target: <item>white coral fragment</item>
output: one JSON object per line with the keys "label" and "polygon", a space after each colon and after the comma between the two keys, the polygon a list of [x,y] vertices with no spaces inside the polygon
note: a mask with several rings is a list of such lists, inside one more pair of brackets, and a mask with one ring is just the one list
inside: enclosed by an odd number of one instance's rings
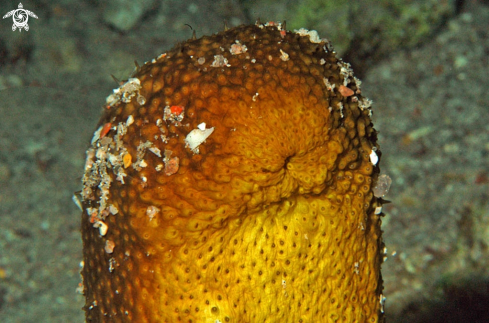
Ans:
{"label": "white coral fragment", "polygon": [[214,127],[206,129],[206,124],[204,123],[200,123],[202,124],[199,124],[197,129],[192,130],[186,137],[185,139],[186,147],[189,147],[194,153],[198,153],[198,146],[202,143],[211,135],[214,130]]}
{"label": "white coral fragment", "polygon": [[150,222],[160,211],[161,210],[157,207],[153,206],[149,206],[146,211],[146,215],[148,215]]}
{"label": "white coral fragment", "polygon": [[318,32],[315,30],[308,30],[304,28],[300,28],[299,30],[295,30],[293,31],[301,36],[309,36],[311,43],[321,43],[322,39],[319,36]]}
{"label": "white coral fragment", "polygon": [[233,55],[238,55],[246,52],[247,50],[247,46],[243,44],[240,43],[239,40],[236,40],[235,43],[230,46],[230,53]]}
{"label": "white coral fragment", "polygon": [[370,159],[371,163],[375,166],[378,162],[379,158],[378,156],[374,150],[372,150],[370,154]]}
{"label": "white coral fragment", "polygon": [[211,65],[211,67],[225,67],[223,66],[229,67],[232,65],[228,64],[228,60],[222,55],[214,55],[214,60]]}
{"label": "white coral fragment", "polygon": [[371,108],[372,102],[373,101],[367,98],[363,97],[358,103],[358,105],[361,111]]}
{"label": "white coral fragment", "polygon": [[375,197],[384,197],[388,192],[392,183],[392,179],[387,175],[383,174],[378,177],[376,182],[375,185],[372,190],[374,194]]}
{"label": "white coral fragment", "polygon": [[91,142],[92,146],[97,140],[99,140],[103,126],[100,126],[94,133],[94,134],[92,138]]}
{"label": "white coral fragment", "polygon": [[340,66],[340,74],[344,77],[343,84],[345,86],[347,86],[350,81],[351,83],[352,78],[354,77],[353,73],[353,69],[351,68],[351,64],[340,61],[338,62],[338,66]]}
{"label": "white coral fragment", "polygon": [[281,49],[280,48],[281,57],[280,55],[281,60],[286,61],[290,60],[289,59],[289,54],[288,54]]}
{"label": "white coral fragment", "polygon": [[202,123],[197,126],[198,128],[199,129],[203,131],[206,129],[206,123]]}
{"label": "white coral fragment", "polygon": [[114,215],[118,214],[119,211],[118,210],[112,203],[110,206],[109,204],[109,212]]}
{"label": "white coral fragment", "polygon": [[99,229],[99,233],[101,236],[105,236],[108,230],[108,225],[106,224],[102,221],[97,221],[96,223],[95,221],[94,227],[98,228]]}
{"label": "white coral fragment", "polygon": [[149,147],[148,150],[155,154],[156,156],[161,157],[161,152],[159,148],[152,146],[153,147]]}
{"label": "white coral fragment", "polygon": [[139,92],[141,88],[141,84],[139,79],[135,78],[130,78],[127,82],[123,84],[118,88],[113,90],[113,94],[109,95],[106,99],[106,103],[110,106],[114,106],[118,104],[122,101],[122,102],[126,103],[130,102],[133,97],[137,95],[138,97],[138,102],[144,104],[145,100],[144,97],[140,98]]}
{"label": "white coral fragment", "polygon": [[127,127],[134,123],[134,117],[131,115],[130,114],[126,121],[126,125]]}

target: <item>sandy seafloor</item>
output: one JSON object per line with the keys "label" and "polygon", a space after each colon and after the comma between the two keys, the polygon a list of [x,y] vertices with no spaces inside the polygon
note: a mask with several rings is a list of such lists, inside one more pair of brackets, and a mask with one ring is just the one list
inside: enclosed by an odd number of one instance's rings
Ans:
{"label": "sandy seafloor", "polygon": [[[82,257],[79,227],[80,212],[71,200],[73,192],[80,189],[85,150],[92,135],[106,97],[116,85],[110,75],[123,79],[128,77],[133,68],[133,60],[143,62],[159,55],[176,43],[192,36],[187,23],[197,30],[197,36],[221,30],[224,18],[231,26],[250,21],[234,1],[208,1],[176,2],[170,7],[158,7],[159,13],[144,20],[127,33],[120,33],[102,22],[103,5],[94,0],[73,3],[69,1],[23,1],[24,7],[36,13],[40,19],[29,19],[30,31],[12,32],[10,19],[0,21],[0,195],[0,322],[83,322],[83,297],[75,292],[80,281],[79,264]],[[394,180],[387,198],[393,202],[386,206],[383,227],[388,256],[383,268],[387,322],[489,322],[489,38],[489,6],[482,1],[465,1],[465,8],[435,32],[430,39],[415,48],[397,50],[367,69],[363,78],[363,93],[374,101],[374,119],[382,151],[381,170]],[[17,7],[17,1],[1,1],[1,15]]]}

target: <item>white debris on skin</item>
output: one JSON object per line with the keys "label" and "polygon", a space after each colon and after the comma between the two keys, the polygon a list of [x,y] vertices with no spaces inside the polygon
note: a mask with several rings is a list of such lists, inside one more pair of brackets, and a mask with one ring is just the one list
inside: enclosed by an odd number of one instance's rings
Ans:
{"label": "white debris on skin", "polygon": [[340,113],[340,117],[342,118],[344,117],[343,110],[343,106],[342,102],[338,102],[337,106],[338,106]]}
{"label": "white debris on skin", "polygon": [[155,206],[149,206],[146,211],[146,215],[148,215],[150,222],[160,211],[160,209]]}
{"label": "white debris on skin", "polygon": [[149,147],[148,149],[157,156],[160,157],[161,157],[161,150],[159,148],[152,146],[153,147]]}
{"label": "white debris on skin", "polygon": [[92,146],[97,140],[99,140],[103,126],[100,126],[94,133],[94,134],[92,138],[91,142]]}
{"label": "white debris on skin", "polygon": [[108,268],[111,273],[115,270],[116,266],[120,266],[119,265],[115,259],[116,258],[110,258],[109,261],[109,268]]}
{"label": "white debris on skin", "polygon": [[368,109],[370,108],[372,104],[372,100],[371,100],[367,98],[363,97],[362,99],[358,101],[358,105],[361,111],[362,110]]}
{"label": "white debris on skin", "polygon": [[143,168],[147,166],[147,164],[143,159],[145,155],[147,149],[153,147],[153,143],[149,141],[144,142],[143,144],[141,141],[137,148],[136,162],[132,163],[132,167],[137,171],[140,171],[142,167]]}
{"label": "white debris on skin", "polygon": [[308,36],[312,44],[313,43],[320,43],[323,41],[319,36],[318,32],[315,30],[308,30],[304,28],[300,28],[299,30],[295,30],[293,31],[301,36]]}
{"label": "white debris on skin", "polygon": [[343,84],[345,86],[346,86],[352,81],[354,76],[353,74],[353,70],[351,67],[351,65],[340,60],[337,63],[340,68],[340,74],[344,77]]}
{"label": "white debris on skin", "polygon": [[109,212],[114,215],[116,215],[118,213],[118,209],[112,204],[110,205],[109,206]]}
{"label": "white debris on skin", "polygon": [[282,29],[282,24],[281,22],[269,21],[263,24],[261,24],[257,22],[256,21],[255,25],[262,29],[265,27],[277,27],[277,28],[280,32]]}
{"label": "white debris on skin", "polygon": [[369,156],[370,158],[371,163],[375,166],[378,162],[379,159],[378,156],[374,150],[372,150]]}
{"label": "white debris on skin", "polygon": [[356,77],[353,77],[354,81],[355,84],[357,88],[355,92],[356,94],[360,94],[361,92],[361,87],[362,81]]}
{"label": "white debris on skin", "polygon": [[99,233],[101,236],[105,236],[108,230],[108,226],[102,221],[96,221],[93,226],[99,229]]}
{"label": "white debris on skin", "polygon": [[324,44],[323,48],[326,53],[329,52],[335,53],[334,47],[333,46],[329,40],[325,38],[321,39],[325,42],[325,46]]}
{"label": "white debris on skin", "polygon": [[301,29],[295,30],[293,31],[301,36],[308,36],[311,43],[324,43],[324,44],[323,48],[325,52],[334,52],[334,51],[333,47],[328,39],[324,38],[320,38],[318,32],[315,30],[310,30],[303,28],[299,28]]}
{"label": "white debris on skin", "polygon": [[281,49],[280,48],[280,53],[281,53],[280,57],[282,61],[288,61],[289,59],[289,54],[288,54]]}
{"label": "white debris on skin", "polygon": [[228,64],[228,60],[222,55],[214,55],[214,60],[211,65],[211,67],[225,67],[223,66],[229,67],[232,65]]}
{"label": "white debris on skin", "polygon": [[124,177],[127,176],[124,170],[123,157],[127,152],[123,142],[123,137],[127,132],[127,127],[134,122],[133,116],[129,116],[126,122],[119,122],[117,126],[112,129],[118,129],[113,137],[105,136],[101,138],[102,126],[95,132],[92,141],[91,147],[87,150],[87,156],[85,166],[85,172],[82,180],[83,188],[80,196],[82,201],[90,206],[86,207],[86,211],[89,218],[94,227],[98,229],[101,236],[107,234],[108,226],[104,221],[109,214],[114,215],[118,213],[118,209],[112,204],[108,205],[109,190],[114,177],[124,185]]}
{"label": "white debris on skin", "polygon": [[206,129],[206,123],[202,123],[198,125],[198,129],[193,130],[187,135],[185,139],[186,147],[190,148],[195,154],[199,154],[199,145],[203,143],[212,133],[214,131],[214,127]]}
{"label": "white debris on skin", "polygon": [[324,83],[327,89],[328,90],[332,92],[334,92],[335,84],[331,84],[328,79],[324,77],[323,80]]}
{"label": "white debris on skin", "polygon": [[[165,133],[166,131],[164,126],[163,121],[162,119],[157,119],[156,122],[156,126],[159,128],[160,132]],[[160,136],[164,137],[164,135],[162,135]],[[164,139],[163,142],[165,142]],[[156,137],[155,139],[157,139]]]}
{"label": "white debris on skin", "polygon": [[113,241],[111,240],[106,240],[106,243],[104,249],[106,253],[111,254],[112,254],[115,247],[115,245]]}
{"label": "white debris on skin", "polygon": [[134,121],[134,117],[131,115],[130,114],[126,121],[126,125],[127,127],[131,125],[131,123],[132,125]]}
{"label": "white debris on skin", "polygon": [[120,149],[126,150],[123,144],[122,138],[127,132],[127,128],[126,124],[122,123],[119,123],[117,127],[117,132],[114,138],[114,140],[116,144],[116,149],[117,151],[122,150]]}
{"label": "white debris on skin", "polygon": [[236,40],[235,43],[230,46],[230,53],[233,55],[238,55],[246,52],[247,50],[247,46],[243,44],[240,43],[239,40]]}
{"label": "white debris on skin", "polygon": [[136,78],[129,78],[127,82],[123,84],[118,88],[113,90],[113,94],[109,95],[106,99],[106,104],[111,107],[118,105],[122,102],[126,103],[130,102],[133,97],[137,96],[137,102],[141,105],[145,105],[146,99],[142,96],[141,96],[139,92],[141,88],[140,80]]}

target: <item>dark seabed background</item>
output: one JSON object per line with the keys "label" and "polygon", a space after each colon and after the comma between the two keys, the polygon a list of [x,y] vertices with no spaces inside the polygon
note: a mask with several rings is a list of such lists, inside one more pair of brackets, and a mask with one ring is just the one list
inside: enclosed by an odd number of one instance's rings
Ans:
{"label": "dark seabed background", "polygon": [[[325,1],[266,1],[86,0],[29,0],[21,3],[39,18],[29,17],[29,31],[12,31],[12,17],[0,20],[0,322],[83,322],[83,297],[75,292],[80,281],[79,264],[81,259],[80,212],[71,200],[73,192],[80,189],[86,149],[106,98],[117,85],[111,78],[126,79],[134,69],[134,59],[141,63],[159,55],[176,43],[191,38],[193,27],[198,37],[222,30],[225,21],[231,26],[262,20],[287,20],[287,29],[302,27],[317,29],[322,37],[330,38],[341,57],[350,62],[363,82],[363,94],[374,101],[374,121],[382,151],[381,171],[393,179],[392,187],[386,198],[393,202],[384,207],[383,229],[387,250],[383,271],[388,322],[489,322],[489,110],[489,1]],[[0,15],[18,8],[18,1],[3,0],[0,5]]]}

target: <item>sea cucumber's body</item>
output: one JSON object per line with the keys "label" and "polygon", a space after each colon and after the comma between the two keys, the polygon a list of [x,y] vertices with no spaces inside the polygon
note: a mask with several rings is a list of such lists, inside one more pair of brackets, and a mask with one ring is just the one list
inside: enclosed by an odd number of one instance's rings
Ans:
{"label": "sea cucumber's body", "polygon": [[[106,110],[88,151],[82,195],[84,211],[82,222],[84,249],[83,273],[87,322],[382,322],[382,283],[380,272],[382,246],[379,214],[373,211],[382,203],[373,195],[371,186],[379,171],[369,158],[373,150],[380,156],[371,120],[370,101],[361,96],[360,83],[353,75],[349,65],[337,59],[329,44],[311,31],[285,32],[280,24],[268,24],[236,27],[215,35],[185,42],[151,62],[146,63],[124,84],[108,98]],[[187,137],[195,129],[198,137]]]}

